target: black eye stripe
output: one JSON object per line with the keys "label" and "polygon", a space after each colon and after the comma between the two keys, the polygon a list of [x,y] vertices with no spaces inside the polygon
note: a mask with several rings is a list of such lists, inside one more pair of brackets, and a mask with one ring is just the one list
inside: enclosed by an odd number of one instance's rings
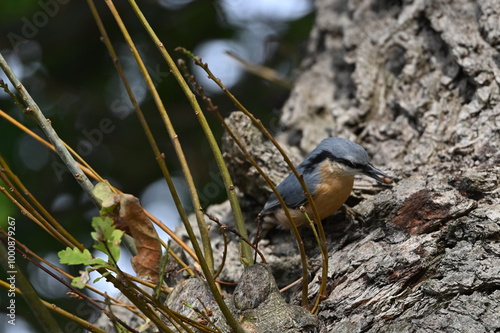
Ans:
{"label": "black eye stripe", "polygon": [[303,165],[305,172],[311,171],[317,166],[327,159],[334,162],[340,163],[354,169],[363,170],[366,166],[346,159],[338,158],[334,157],[330,152],[324,151],[311,157],[307,163]]}
{"label": "black eye stripe", "polygon": [[316,155],[311,157],[306,164],[303,165],[305,171],[312,171],[315,167],[319,166],[322,162],[326,160],[326,159],[333,160],[333,155],[327,151],[323,151]]}
{"label": "black eye stripe", "polygon": [[344,159],[340,159],[336,158],[337,159],[332,159],[333,161],[338,162],[354,169],[363,169],[364,167],[364,165],[360,164]]}

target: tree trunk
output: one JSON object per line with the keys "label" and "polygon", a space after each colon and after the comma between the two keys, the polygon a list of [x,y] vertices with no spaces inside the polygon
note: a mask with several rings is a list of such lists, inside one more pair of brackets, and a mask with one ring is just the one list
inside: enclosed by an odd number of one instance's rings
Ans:
{"label": "tree trunk", "polygon": [[[286,129],[279,137],[281,142],[297,146],[306,154],[322,139],[329,136],[341,136],[360,143],[370,153],[374,165],[399,177],[400,181],[391,188],[366,199],[365,187],[356,182],[358,199],[349,201],[362,216],[363,223],[353,223],[338,216],[325,224],[329,241],[328,296],[319,306],[320,332],[492,332],[500,330],[500,197],[498,187],[500,175],[499,129],[500,121],[499,89],[500,75],[500,7],[496,1],[428,1],[422,0],[406,1],[366,0],[354,1],[316,0],[317,18],[308,43],[307,54],[290,97],[283,109],[281,120]],[[299,277],[297,252],[284,244],[286,236],[275,233],[261,245],[280,286]],[[235,159],[237,153],[228,143],[227,153],[240,188],[246,188],[258,178],[248,165]],[[320,268],[309,285],[311,298],[319,288]],[[296,291],[290,302],[298,304],[300,292]],[[245,139],[250,150],[256,146],[252,139]],[[314,243],[305,232],[305,242]],[[261,159],[266,155],[255,151]],[[245,190],[246,194],[260,192]]]}
{"label": "tree trunk", "polygon": [[[498,188],[500,175],[499,129],[500,121],[499,89],[500,75],[500,7],[495,0],[465,1],[316,0],[316,22],[309,37],[307,52],[289,99],[282,110],[281,123],[285,129],[277,137],[298,161],[327,136],[339,136],[358,142],[370,153],[374,165],[401,179],[391,187],[377,187],[365,179],[356,179],[354,195],[348,202],[361,217],[354,221],[339,213],[324,221],[329,250],[327,297],[320,305],[317,320],[301,309],[291,307],[269,311],[271,300],[278,306],[284,306],[267,272],[273,273],[279,288],[301,277],[300,259],[293,237],[287,232],[272,232],[259,244],[269,264],[248,270],[242,279],[236,238],[230,234],[225,267],[218,279],[240,283],[230,304],[238,318],[251,318],[244,326],[252,332],[496,332],[500,329],[500,195]],[[249,228],[255,228],[255,218],[271,191],[230,139],[223,139],[226,159],[240,193]],[[274,149],[241,113],[234,113],[227,121],[254,157],[276,184],[289,172]],[[311,266],[309,296],[312,301],[317,295],[321,273],[320,256],[311,231],[305,230],[302,234]],[[224,223],[231,225],[230,206],[226,203],[208,209]],[[220,254],[225,245],[215,224],[210,230],[216,254]],[[285,295],[290,304],[300,305],[300,285]],[[196,305],[195,299],[183,301]]]}

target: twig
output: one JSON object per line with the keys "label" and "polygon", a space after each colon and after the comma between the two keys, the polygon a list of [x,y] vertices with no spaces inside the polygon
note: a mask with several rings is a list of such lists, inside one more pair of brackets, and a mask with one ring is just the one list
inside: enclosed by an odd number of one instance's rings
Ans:
{"label": "twig", "polygon": [[226,230],[234,234],[241,240],[242,240],[250,246],[261,257],[262,263],[266,264],[267,263],[263,254],[252,242],[250,242],[248,238],[246,238],[240,234],[237,230],[225,224],[221,224],[218,218],[215,217],[211,215],[204,210],[200,209],[209,219],[217,224],[222,230]]}
{"label": "twig", "polygon": [[[235,143],[236,143],[250,163],[252,164],[266,181],[270,187],[275,189],[274,185],[270,179],[247,150],[245,146],[241,142],[224,120],[222,116],[218,110],[218,107],[214,105],[210,97],[207,96],[202,86],[198,84],[193,75],[189,71],[183,59],[179,59],[178,61],[179,67],[184,71],[184,76],[193,86],[195,90],[200,96],[207,106],[207,110],[214,113],[219,121],[226,131],[232,138]],[[259,252],[258,248],[258,244],[255,242],[251,244],[249,243],[252,248],[256,250],[253,260],[256,261],[256,256]],[[243,236],[243,240],[246,242],[248,241],[248,237]],[[257,227],[259,233],[259,224]],[[258,254],[262,257],[264,255]],[[263,262],[265,263],[265,259]]]}
{"label": "twig", "polygon": [[[264,126],[261,121],[256,118],[237,100],[235,96],[231,94],[219,79],[215,77],[206,64],[202,62],[201,58],[195,56],[190,52],[184,48],[179,47],[176,50],[185,54],[189,57],[194,60],[195,64],[199,66],[206,71],[208,77],[214,81],[246,116],[250,118],[253,123],[269,138],[282,155],[285,161],[294,173],[302,187],[307,198],[316,213],[315,216],[319,216],[316,211],[314,203],[305,183],[284,150]],[[290,222],[292,231],[297,241],[301,258],[302,269],[302,273],[304,281],[304,286],[302,290],[302,305],[306,305],[308,301],[308,278],[307,259],[304,246],[302,239],[293,219],[290,214],[288,208],[276,187],[269,178],[258,165],[253,158],[230,129],[222,118],[220,117],[222,124],[228,133],[241,150],[247,159],[251,162],[268,184],[283,208],[285,214]],[[210,99],[205,99],[205,101],[210,101]]]}
{"label": "twig", "polygon": [[17,264],[8,261],[8,257],[7,248],[2,244],[0,247],[0,263],[7,272],[15,272],[15,283],[22,292],[27,305],[31,310],[37,321],[44,330],[48,332],[62,332],[62,331],[57,322],[52,315],[44,305],[40,297],[29,281],[29,280]]}
{"label": "twig", "polygon": [[[198,261],[197,257],[193,250],[186,245],[173,231],[156,218],[146,211],[145,210],[146,215],[159,227],[169,235],[172,239],[174,241],[180,245],[182,249],[196,261]],[[55,152],[54,146],[20,123],[0,109],[0,116],[6,119],[20,129],[51,150]],[[71,151],[73,155],[86,165],[79,164],[83,171],[90,177],[98,181],[103,181],[103,178],[96,172],[82,159],[63,141],[64,145]],[[35,205],[42,213],[45,217],[51,221],[55,221],[51,215],[47,212],[43,206],[39,204],[26,188],[17,178],[14,178],[22,193],[28,193],[30,198],[34,201]],[[178,256],[177,257],[169,247],[169,252],[182,266],[187,267],[187,266]],[[110,185],[117,193],[121,193],[120,190],[110,184]],[[193,275],[191,271],[189,275]]]}
{"label": "twig", "polygon": [[[74,322],[88,330],[95,333],[105,333],[107,332],[94,325],[78,317],[73,314],[66,311],[57,306],[53,303],[51,303],[41,300],[43,306],[51,311],[56,313],[61,316],[67,318],[71,318]],[[9,284],[1,280],[0,281],[0,287],[8,290],[11,286]],[[15,288],[15,292],[17,295],[24,296],[23,292],[19,288]],[[49,330],[46,332],[53,332]],[[60,331],[53,331],[58,332]]]}
{"label": "twig", "polygon": [[[69,274],[61,269],[60,267],[56,266],[50,262],[41,257],[32,251],[25,245],[16,239],[15,241],[17,246],[16,249],[18,251],[28,258],[32,257],[39,261],[44,263],[44,264],[60,274],[71,280],[75,278],[73,275]],[[122,303],[117,299],[110,297],[116,305],[127,307],[130,311],[134,311],[138,316],[142,315],[132,309],[136,307],[135,306]],[[91,285],[86,285],[86,287],[95,293],[100,295],[104,297],[106,295],[102,292]],[[6,232],[0,228],[0,233],[6,236]],[[33,259],[27,259],[31,261]],[[141,280],[140,282],[145,282]]]}
{"label": "twig", "polygon": [[214,273],[213,278],[216,280],[223,270],[226,261],[227,255],[227,249],[228,243],[227,236],[222,227],[220,226],[219,225],[219,229],[223,238],[223,246],[224,244],[222,259],[221,258],[221,263],[217,271]]}
{"label": "twig", "polygon": [[[40,226],[46,232],[64,245],[71,247],[76,246],[83,250],[83,246],[68,232],[55,220],[31,194],[9,167],[1,155],[0,158],[0,178],[10,190],[17,199],[17,206],[22,207],[21,211],[28,210],[30,219]],[[24,196],[26,196],[40,210],[41,210],[44,216],[36,210]],[[8,196],[11,200],[15,200],[15,199]]]}
{"label": "twig", "polygon": [[277,71],[273,69],[247,60],[238,55],[234,52],[230,51],[226,51],[225,53],[232,58],[238,62],[246,71],[255,75],[267,81],[274,83],[283,87],[287,89],[291,89],[293,85],[291,81],[279,77],[281,76]]}
{"label": "twig", "polygon": [[[178,137],[170,118],[163,103],[143,60],[139,54],[138,50],[133,41],[112,0],[105,0],[129,47],[143,77],[145,81],[162,118],[164,124],[168,132],[173,145],[187,183],[193,206],[199,208],[200,204],[199,198],[191,171]],[[209,272],[213,272],[213,255],[210,243],[209,233],[202,214],[196,214],[196,218],[198,225],[203,247],[203,253],[196,251],[196,247],[199,246],[189,221],[183,221],[197,255],[200,260],[200,264],[203,268],[203,261],[202,257],[204,257]]]}
{"label": "twig", "polygon": [[92,192],[93,188],[92,184],[64,145],[51,125],[51,122],[45,117],[40,109],[10,67],[1,53],[0,54],[0,67],[20,94],[27,106],[24,111],[28,115],[33,116],[40,127],[54,146],[57,153],[63,161],[79,184],[96,205],[98,207],[100,207],[99,201],[97,200]]}
{"label": "twig", "polygon": [[281,294],[282,293],[290,289],[294,286],[302,282],[303,281],[302,277],[300,278],[288,285],[281,289],[280,290]]}
{"label": "twig", "polygon": [[105,300],[104,302],[108,308],[109,309],[103,309],[103,311],[108,317],[113,324],[115,328],[116,332],[120,332],[122,330],[116,325],[118,324],[122,326],[130,332],[133,333],[139,333],[138,331],[134,329],[117,317],[115,315],[113,312],[112,305],[108,296],[106,292],[105,295]]}
{"label": "twig", "polygon": [[[169,134],[183,171],[188,184],[189,190],[194,207],[201,207],[192,176],[186,159],[176,133],[159,95],[146,68],[144,63],[140,57],[137,50],[114,5],[111,0],[105,0],[112,14],[120,28],[144,77]],[[196,217],[199,227],[203,245],[204,256],[189,221],[185,225],[186,230],[192,243],[194,249],[210,289],[215,299],[229,326],[237,333],[244,333],[243,329],[237,320],[233,316],[219,291],[215,281],[212,277],[213,271],[213,257],[208,230],[201,212],[196,211]],[[178,78],[175,65],[171,59],[141,11],[135,1],[129,0],[133,10],[154,41],[169,65],[175,77]],[[182,81],[177,82],[182,86]],[[190,102],[196,99],[190,98]]]}
{"label": "twig", "polygon": [[[180,217],[184,224],[189,223],[187,214],[183,206],[168,169],[166,165],[165,160],[156,142],[139,104],[136,99],[132,89],[125,75],[124,71],[118,58],[115,50],[109,38],[106,30],[92,0],[87,0],[89,6],[91,10],[92,14],[102,36],[102,40],[107,48],[111,58],[120,77],[124,85],[131,102],[152,149],[156,160],[165,179]],[[176,242],[196,261],[198,261],[196,254],[178,237],[172,231],[159,221],[150,217],[162,229]],[[182,266],[183,262],[178,261]],[[177,256],[176,258],[180,260]]]}
{"label": "twig", "polygon": [[[181,88],[189,102],[204,132],[211,149],[220,172],[235,220],[236,227],[241,234],[248,237],[245,223],[243,216],[231,177],[228,170],[217,142],[209,126],[201,108],[197,101],[195,96],[184,79],[172,58],[149,24],[137,5],[135,0],[128,0],[133,8],[139,19],[142,23],[170,68],[172,74]],[[242,242],[241,245],[241,253],[242,263],[246,266],[252,265],[252,254],[249,246]],[[193,207],[201,207],[201,205],[193,203]]]}
{"label": "twig", "polygon": [[5,92],[9,95],[12,100],[21,110],[25,110],[26,108],[24,104],[19,100],[18,96],[11,92],[7,85],[4,81],[0,79],[0,87],[2,87]]}
{"label": "twig", "polygon": [[[303,175],[299,174],[297,170],[283,149],[257,118],[254,117],[236,98],[209,69],[207,64],[202,62],[201,58],[192,56],[197,65],[204,69],[210,79],[211,79],[218,85],[243,113],[245,113],[252,121],[272,142],[282,155],[285,161],[291,169],[301,186],[314,215],[314,220],[318,222],[317,225],[320,240],[318,244],[322,257],[323,264],[322,277],[317,300],[310,312],[316,313],[319,306],[320,296],[326,289],[328,266],[328,256],[326,235],[325,234],[318,211],[310,192],[303,178]],[[305,250],[303,254],[301,251],[303,270],[304,286],[302,296],[302,304],[305,305],[307,301],[307,267],[304,267]],[[279,193],[273,189],[289,220],[293,221],[284,202],[280,197]],[[295,223],[291,223],[292,229],[299,245],[300,250],[302,241]]]}
{"label": "twig", "polygon": [[[75,295],[81,299],[86,301],[90,303],[101,311],[105,311],[106,310],[93,299],[76,288],[74,287],[62,278],[56,275],[45,267],[39,263],[34,260],[24,252],[17,247],[16,246],[16,251],[19,253],[31,263],[62,284],[71,291],[71,293]],[[117,320],[118,322],[125,327],[129,326],[120,319],[118,317]]]}

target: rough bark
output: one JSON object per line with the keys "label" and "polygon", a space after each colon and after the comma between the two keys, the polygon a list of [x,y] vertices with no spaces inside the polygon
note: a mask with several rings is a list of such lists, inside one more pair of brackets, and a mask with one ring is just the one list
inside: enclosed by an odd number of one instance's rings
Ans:
{"label": "rough bark", "polygon": [[[391,187],[378,187],[368,180],[357,179],[353,196],[348,202],[361,217],[353,220],[340,213],[323,222],[329,243],[328,294],[320,306],[317,322],[305,320],[309,332],[495,332],[500,330],[500,195],[498,188],[500,176],[500,107],[499,103],[500,61],[500,7],[496,0],[458,1],[316,0],[316,22],[309,39],[307,52],[289,99],[282,110],[281,123],[286,129],[278,137],[289,151],[307,153],[326,136],[341,136],[360,143],[372,157],[373,164],[401,179]],[[251,232],[255,229],[255,218],[270,191],[229,138],[224,138],[226,158],[242,198],[242,204]],[[301,277],[299,254],[293,239],[288,232],[271,232],[259,245],[280,288]],[[275,151],[241,114],[235,113],[227,121],[277,184],[288,171]],[[321,273],[319,252],[310,231],[304,230],[303,235],[311,265],[310,299],[315,298]],[[230,235],[227,260],[220,280],[239,282],[243,270],[238,259],[236,238]],[[229,205],[225,204],[209,208],[224,224],[233,225]],[[216,254],[222,251],[223,245],[216,226],[210,230]],[[285,295],[290,304],[300,304],[299,286]],[[255,293],[245,293],[247,299],[237,301],[257,307],[266,301],[254,299]],[[287,326],[275,322],[275,332],[300,331],[300,325]],[[265,285],[268,274],[253,274],[254,286]],[[263,314],[258,320],[277,319]],[[263,332],[267,330],[253,327],[253,331]]]}
{"label": "rough bark", "polygon": [[[493,332],[500,329],[500,197],[498,189],[500,174],[499,132],[500,118],[499,93],[500,71],[500,8],[495,1],[344,1],[318,0],[316,23],[310,35],[307,54],[290,97],[283,109],[281,120],[286,129],[280,136],[281,142],[297,145],[305,154],[326,136],[342,136],[358,142],[368,150],[375,165],[398,176],[402,180],[394,186],[368,198],[359,196],[367,186],[358,186],[355,210],[361,214],[363,223],[352,222],[340,215],[325,224],[329,240],[330,261],[327,299],[319,306],[320,332]],[[280,272],[287,272],[290,280],[298,276],[296,250],[283,234],[275,233],[261,247],[269,258],[278,284],[285,283]],[[310,296],[314,297],[319,285],[320,269],[310,284]],[[310,244],[308,253],[314,260],[315,251],[306,231],[305,242]],[[237,180],[237,184],[257,184],[249,178]],[[245,166],[241,164],[233,170],[241,176]],[[290,302],[299,304],[298,289]],[[251,191],[262,193],[264,186]]]}

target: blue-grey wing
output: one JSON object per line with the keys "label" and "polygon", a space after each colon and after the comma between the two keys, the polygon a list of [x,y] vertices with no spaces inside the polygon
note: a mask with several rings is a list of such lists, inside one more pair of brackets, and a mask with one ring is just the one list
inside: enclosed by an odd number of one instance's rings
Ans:
{"label": "blue-grey wing", "polygon": [[[278,192],[280,193],[286,205],[290,208],[298,208],[306,203],[307,199],[305,195],[302,187],[294,174],[290,173],[277,187]],[[314,195],[314,192],[319,180],[319,174],[304,172],[305,171],[309,171],[304,169],[303,165],[301,165],[297,168],[298,174],[303,174],[304,180],[311,194]],[[280,206],[280,203],[273,192],[265,205],[262,211],[263,214],[271,212]]]}

